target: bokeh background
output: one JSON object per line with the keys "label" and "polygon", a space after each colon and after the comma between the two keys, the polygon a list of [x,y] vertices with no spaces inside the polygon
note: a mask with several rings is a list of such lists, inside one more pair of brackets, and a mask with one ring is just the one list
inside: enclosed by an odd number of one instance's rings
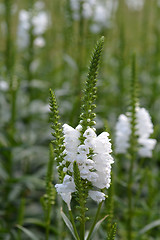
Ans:
{"label": "bokeh background", "polygon": [[[136,54],[137,64],[137,77],[139,84],[139,95],[140,105],[149,110],[155,130],[152,137],[158,140],[152,159],[143,159],[141,163],[137,160],[135,168],[134,201],[135,209],[134,224],[135,240],[160,240],[160,193],[159,189],[160,179],[159,169],[160,165],[160,47],[160,0],[44,0],[40,1],[32,0],[0,0],[0,6],[0,239],[7,240],[29,239],[28,235],[17,228],[17,225],[22,226],[40,239],[44,239],[44,216],[40,200],[45,191],[45,178],[49,152],[49,143],[51,139],[51,132],[49,120],[49,88],[53,89],[57,98],[62,123],[68,123],[74,127],[78,124],[80,99],[84,82],[86,78],[91,54],[96,42],[101,36],[105,36],[105,44],[98,79],[97,120],[97,132],[101,132],[106,128],[110,133],[114,149],[115,124],[120,113],[125,113],[128,109],[130,96],[131,64],[132,55]],[[113,171],[113,186],[108,194],[111,200],[107,200],[101,215],[108,214],[109,205],[113,215],[112,220],[118,222],[117,239],[126,239],[126,213],[127,205],[126,188],[128,163],[124,157],[115,156],[115,165]],[[57,195],[52,213],[52,222],[51,239],[72,239],[61,220],[59,212],[61,201]],[[106,239],[107,224],[103,224],[96,239]],[[56,172],[53,182],[57,182]],[[90,208],[94,207],[93,203],[89,203]],[[94,216],[94,210],[89,213]]]}

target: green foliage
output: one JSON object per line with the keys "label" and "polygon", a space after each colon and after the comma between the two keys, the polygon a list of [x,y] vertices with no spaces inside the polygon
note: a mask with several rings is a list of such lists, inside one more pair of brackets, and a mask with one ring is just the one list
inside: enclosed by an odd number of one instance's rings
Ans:
{"label": "green foliage", "polygon": [[[40,1],[26,0],[17,1],[9,0],[2,0],[0,4],[0,124],[0,185],[0,239],[7,240],[28,240],[30,235],[40,239],[45,239],[45,233],[46,225],[39,199],[45,191],[46,164],[48,160],[48,145],[51,141],[48,124],[48,89],[53,87],[60,104],[61,122],[76,126],[79,121],[79,108],[81,85],[82,80],[86,74],[86,68],[88,61],[88,57],[93,45],[101,35],[105,35],[106,43],[103,56],[102,70],[99,76],[97,105],[100,106],[95,110],[95,98],[82,98],[82,102],[93,101],[87,105],[89,110],[93,104],[89,117],[87,107],[81,109],[86,111],[85,116],[81,116],[80,121],[84,117],[94,122],[94,110],[97,116],[97,133],[103,131],[103,124],[106,119],[113,140],[115,124],[118,115],[126,111],[128,103],[128,95],[134,95],[129,105],[133,107],[129,109],[130,114],[135,115],[133,110],[137,103],[138,92],[135,92],[136,71],[132,69],[132,87],[134,91],[130,89],[130,55],[136,51],[136,63],[132,64],[133,69],[137,64],[138,70],[138,88],[142,105],[150,111],[155,128],[153,138],[158,140],[152,160],[137,158],[134,162],[131,189],[133,208],[132,224],[134,232],[133,238],[145,240],[159,240],[159,204],[160,194],[158,190],[160,183],[159,169],[160,155],[160,145],[159,141],[160,131],[159,121],[160,117],[159,105],[160,99],[159,69],[160,65],[160,31],[159,24],[160,9],[158,1],[145,1],[143,9],[137,11],[128,7],[125,1],[118,1],[118,7],[116,13],[112,15],[111,22],[105,21],[105,25],[95,33],[91,30],[95,23],[93,17],[87,18],[83,16],[82,6],[85,1],[77,0],[77,4],[81,2],[80,18],[74,19],[72,1],[58,1],[41,0],[44,10],[49,17],[49,25],[46,31],[42,36],[46,42],[45,46],[37,47],[35,43],[35,37],[32,25],[29,30],[29,44],[24,50],[17,44],[19,27],[19,14],[21,10],[33,12],[33,5]],[[130,156],[115,158],[116,171],[113,172],[115,184],[113,196],[114,204],[114,214],[118,220],[117,240],[129,239],[126,235],[128,220],[128,170],[130,166],[132,155],[130,151]],[[51,239],[70,239],[70,235],[65,229],[58,214],[59,202],[52,207],[51,221],[55,227],[49,226]],[[110,220],[112,206],[107,208],[107,203],[113,205],[109,196],[99,216],[100,220],[109,212],[108,223]],[[95,235],[95,239],[106,239],[106,225],[102,224],[99,230]],[[53,135],[53,147],[60,163],[62,159],[58,153],[62,151],[56,144],[56,137]],[[89,201],[87,207],[93,211],[87,212],[93,220],[96,213],[94,204]],[[54,115],[52,125],[57,126],[58,141],[62,142],[60,130],[62,125],[54,125]],[[88,83],[88,88],[92,93],[96,92],[96,86]],[[131,151],[135,152],[136,148],[136,136],[134,136],[135,142]],[[63,177],[59,168],[59,176],[62,183]],[[53,181],[58,182],[56,174]],[[111,196],[108,190],[107,195]],[[19,228],[14,227],[18,224]]]}

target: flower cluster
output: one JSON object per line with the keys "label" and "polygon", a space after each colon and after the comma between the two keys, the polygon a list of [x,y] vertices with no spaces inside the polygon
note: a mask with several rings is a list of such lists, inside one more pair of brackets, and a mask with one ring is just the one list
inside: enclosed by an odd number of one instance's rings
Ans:
{"label": "flower cluster", "polygon": [[[107,28],[111,26],[111,19],[114,13],[117,9],[118,5],[118,1],[116,0],[104,0],[106,1],[100,0],[87,0],[82,3],[82,13],[83,17],[87,19],[91,19],[93,23],[91,25],[91,31],[94,32],[100,32],[103,27],[107,27]],[[73,17],[74,19],[78,19],[80,18],[79,13],[80,5],[79,1],[75,0],[71,0],[71,7],[73,11]]]}
{"label": "flower cluster", "polygon": [[126,3],[129,9],[136,11],[138,11],[142,10],[143,7],[145,2],[144,0],[126,0]]}
{"label": "flower cluster", "polygon": [[[151,121],[151,118],[148,112],[145,108],[142,108],[136,107],[136,131],[137,139],[139,146],[138,150],[138,154],[143,157],[152,157],[152,151],[155,147],[156,141],[155,139],[149,139],[151,133],[152,135],[153,131],[153,125]],[[115,149],[117,153],[126,153],[128,149],[130,146],[129,142],[131,133],[131,126],[129,113],[128,116],[121,114],[116,125],[116,134],[115,145],[116,149]]]}
{"label": "flower cluster", "polygon": [[49,23],[49,18],[47,14],[43,9],[44,6],[43,6],[41,2],[37,2],[34,6],[34,10],[32,11],[21,10],[19,14],[19,18],[18,33],[18,40],[17,44],[19,48],[23,49],[27,47],[29,43],[29,32],[32,27],[33,29],[33,35],[35,36],[34,43],[35,45],[39,47],[43,47],[45,45],[45,41],[43,37],[42,36],[45,32]]}
{"label": "flower cluster", "polygon": [[81,134],[82,126],[78,125],[75,129],[65,123],[63,126],[64,142],[65,149],[63,153],[64,159],[59,166],[63,166],[63,170],[66,174],[63,180],[63,184],[56,184],[56,188],[58,193],[62,196],[63,200],[67,203],[69,210],[70,208],[71,194],[76,191],[74,180],[73,164],[76,160],[80,173],[80,177],[85,180],[91,183],[92,188],[88,193],[91,198],[98,203],[105,200],[105,194],[99,190],[110,187],[110,181],[111,165],[114,161],[110,154],[112,152],[111,147],[110,139],[108,138],[109,134],[106,132],[101,133],[98,137],[96,134],[94,128],[88,127],[86,131],[85,131],[83,135],[84,139],[83,144],[79,139]]}

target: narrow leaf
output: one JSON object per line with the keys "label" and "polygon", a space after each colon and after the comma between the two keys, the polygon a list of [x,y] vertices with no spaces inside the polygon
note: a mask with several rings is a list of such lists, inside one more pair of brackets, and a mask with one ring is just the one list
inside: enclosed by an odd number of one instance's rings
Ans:
{"label": "narrow leaf", "polygon": [[[28,224],[33,224],[40,227],[45,228],[46,228],[46,223],[34,218],[29,218],[25,219],[24,223],[26,224],[30,223]],[[56,228],[52,226],[49,226],[50,231],[57,235],[58,235],[58,232]]]}
{"label": "narrow leaf", "polygon": [[142,229],[139,231],[139,235],[141,235],[145,233],[153,228],[154,228],[160,225],[160,219],[155,221],[154,221],[147,225]]}
{"label": "narrow leaf", "polygon": [[75,240],[77,240],[77,238],[76,238],[72,224],[68,218],[64,213],[62,209],[61,210],[61,215],[65,223],[72,234]]}
{"label": "narrow leaf", "polygon": [[19,225],[16,225],[16,227],[26,234],[30,239],[35,240],[39,240],[39,238],[38,238],[29,230]]}
{"label": "narrow leaf", "polygon": [[107,214],[106,216],[97,222],[92,232],[92,233],[88,239],[88,234],[85,238],[85,240],[88,240],[93,239],[93,235],[94,236],[96,232],[99,228],[101,224],[108,216]]}

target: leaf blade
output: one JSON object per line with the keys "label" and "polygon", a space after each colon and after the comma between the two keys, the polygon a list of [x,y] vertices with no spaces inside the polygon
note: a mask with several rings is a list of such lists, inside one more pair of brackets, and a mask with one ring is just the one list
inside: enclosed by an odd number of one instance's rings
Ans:
{"label": "leaf blade", "polygon": [[22,226],[18,225],[16,225],[16,227],[26,234],[30,239],[35,240],[40,240],[35,236],[37,235],[35,235],[29,230]]}
{"label": "leaf blade", "polygon": [[76,238],[72,224],[68,218],[65,214],[61,208],[61,215],[66,225],[72,234],[75,240],[77,240],[77,238]]}

